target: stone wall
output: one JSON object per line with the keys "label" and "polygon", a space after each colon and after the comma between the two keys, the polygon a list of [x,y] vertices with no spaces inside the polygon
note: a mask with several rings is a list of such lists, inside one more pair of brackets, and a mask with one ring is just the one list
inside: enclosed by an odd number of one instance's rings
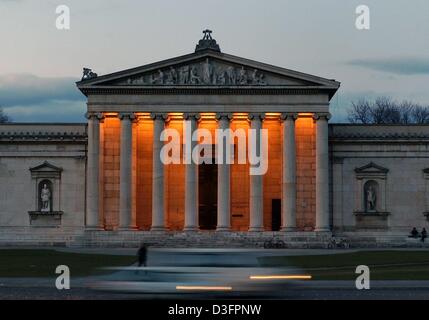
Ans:
{"label": "stone wall", "polygon": [[[0,227],[30,227],[30,220],[29,211],[39,211],[38,203],[40,195],[38,191],[38,175],[58,176],[58,178],[49,178],[53,183],[52,198],[52,210],[63,213],[55,216],[44,216],[33,223],[40,227],[45,226],[49,227],[56,226],[78,228],[82,229],[85,224],[85,180],[86,146],[86,124],[1,124],[0,129]],[[31,172],[30,168],[40,167],[35,172]]]}
{"label": "stone wall", "polygon": [[[429,167],[429,126],[411,125],[330,125],[331,176],[331,200],[334,230],[347,231],[362,231],[373,232],[377,231],[407,233],[415,226],[420,230],[424,227],[429,228],[429,222],[423,213],[428,211],[427,206],[429,194],[427,186],[427,177],[423,170]],[[381,187],[378,191],[376,212],[360,212],[365,205],[363,195],[364,190],[359,178],[363,181],[370,179],[379,183]]]}

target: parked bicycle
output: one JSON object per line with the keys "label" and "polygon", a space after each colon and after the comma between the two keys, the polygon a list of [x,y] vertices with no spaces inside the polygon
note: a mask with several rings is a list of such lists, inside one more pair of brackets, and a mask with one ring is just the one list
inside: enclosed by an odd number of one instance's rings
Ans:
{"label": "parked bicycle", "polygon": [[284,241],[276,239],[271,239],[264,242],[264,248],[269,249],[277,249],[286,248],[286,245]]}
{"label": "parked bicycle", "polygon": [[345,238],[336,237],[332,237],[329,241],[327,245],[327,248],[330,249],[337,249],[335,248],[347,249],[351,246]]}

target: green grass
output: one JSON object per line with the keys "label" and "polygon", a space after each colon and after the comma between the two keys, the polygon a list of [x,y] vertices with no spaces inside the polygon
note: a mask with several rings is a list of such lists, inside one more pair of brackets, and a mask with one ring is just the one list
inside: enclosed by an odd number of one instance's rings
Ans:
{"label": "green grass", "polygon": [[[356,280],[355,268],[359,265],[366,265],[370,267],[371,279],[376,280],[429,280],[429,251],[387,250],[385,251],[365,251],[323,255],[266,257],[261,260],[262,264],[268,266],[293,266],[301,268],[304,272],[312,275],[315,280]],[[46,249],[40,250],[0,249],[0,277],[55,277],[55,268],[59,265],[66,265],[70,267],[72,277],[85,276],[99,274],[104,272],[98,268],[109,266],[128,266],[136,262],[136,256],[89,254],[62,252]]]}
{"label": "green grass", "polygon": [[314,280],[355,280],[357,276],[355,272],[357,265],[367,265],[370,269],[370,275],[372,280],[429,280],[429,251],[405,251],[387,250],[385,251],[366,251],[325,255],[301,256],[290,256],[268,257],[261,259],[262,264],[268,266],[293,266],[298,267],[307,273],[312,275]]}
{"label": "green grass", "polygon": [[104,272],[98,268],[109,266],[129,266],[137,260],[135,256],[106,255],[96,254],[86,254],[63,252],[52,250],[2,249],[0,252],[0,277],[56,277],[55,270],[58,265],[67,265],[70,269],[71,277],[85,276],[99,274]]}

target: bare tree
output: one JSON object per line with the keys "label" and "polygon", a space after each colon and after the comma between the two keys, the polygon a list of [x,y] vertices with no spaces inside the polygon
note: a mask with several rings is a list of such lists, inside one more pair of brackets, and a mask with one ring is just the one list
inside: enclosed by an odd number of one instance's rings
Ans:
{"label": "bare tree", "polygon": [[352,102],[352,108],[349,112],[348,118],[351,123],[370,123],[371,121],[370,115],[371,105],[369,101],[362,99],[357,102],[358,103]]}
{"label": "bare tree", "polygon": [[0,105],[0,123],[6,123],[11,121],[10,117],[7,116],[4,112],[2,107]]}
{"label": "bare tree", "polygon": [[418,123],[420,124],[429,123],[429,106],[425,106],[405,100],[399,103],[388,97],[379,97],[374,101],[370,101],[365,99],[361,99],[356,103],[352,101],[352,107],[349,111],[348,118],[351,123],[376,124],[407,124]]}
{"label": "bare tree", "polygon": [[412,117],[415,123],[422,124],[429,124],[429,107],[424,107],[420,105],[417,105],[413,108],[412,113]]}

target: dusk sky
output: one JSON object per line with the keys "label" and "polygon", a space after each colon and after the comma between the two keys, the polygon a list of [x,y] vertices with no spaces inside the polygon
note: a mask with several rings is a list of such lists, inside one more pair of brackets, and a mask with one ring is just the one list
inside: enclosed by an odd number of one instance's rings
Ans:
{"label": "dusk sky", "polygon": [[[344,121],[351,101],[364,97],[369,98],[384,95],[400,100],[406,99],[429,105],[429,0],[376,0],[356,1],[352,0],[296,1],[225,0],[209,1],[195,0],[167,1],[117,0],[0,0],[0,104],[14,122],[84,122],[85,98],[77,89],[74,82],[80,79],[83,66],[89,67],[101,75],[193,52],[204,28],[211,29],[223,52],[340,81],[341,88],[331,103],[332,122]],[[71,13],[71,30],[59,30],[55,27],[56,7],[62,4],[69,6]],[[356,7],[362,3],[370,7],[370,30],[358,31],[355,26]]]}

